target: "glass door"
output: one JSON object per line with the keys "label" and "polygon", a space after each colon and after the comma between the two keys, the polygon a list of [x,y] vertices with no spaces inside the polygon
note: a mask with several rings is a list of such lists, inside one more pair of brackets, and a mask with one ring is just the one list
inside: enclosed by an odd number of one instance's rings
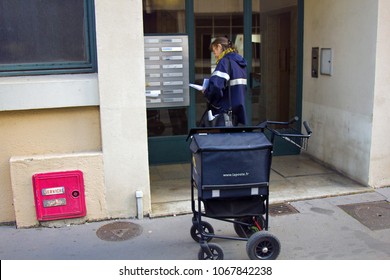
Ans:
{"label": "glass door", "polygon": [[[298,0],[283,1],[279,0],[254,0],[250,1],[236,0],[215,0],[211,2],[207,0],[198,0],[194,2],[195,56],[195,82],[201,84],[204,78],[208,78],[212,72],[214,61],[213,56],[209,49],[210,42],[217,36],[228,36],[236,46],[240,54],[244,56],[248,63],[247,117],[252,125],[256,125],[265,120],[287,120],[296,115],[300,116],[300,110],[297,92],[298,74],[297,70],[298,52],[298,10],[297,6]],[[196,113],[196,121],[200,119],[206,107],[206,99],[198,92],[195,99]],[[298,152],[292,144],[281,142],[275,145],[277,154],[294,154]]]}
{"label": "glass door", "polygon": [[[203,78],[209,78],[215,66],[215,61],[214,57],[209,49],[210,44],[215,37],[222,36],[227,36],[235,45],[238,50],[240,55],[244,56],[244,8],[242,0],[195,0],[194,5],[195,61],[195,83],[202,84]],[[201,93],[197,92],[195,97],[196,115],[196,121],[199,121],[206,108],[206,100]]]}
{"label": "glass door", "polygon": [[[298,100],[298,58],[298,51],[300,43],[298,39],[298,0],[290,0],[286,1],[276,0],[252,0],[252,58],[250,103],[252,116],[252,123],[257,124],[264,120],[271,120],[286,121],[297,115],[300,117],[301,113],[301,100]],[[276,139],[277,141],[274,146],[275,154],[283,155],[299,153],[299,150],[292,144]]]}
{"label": "glass door", "polygon": [[287,120],[297,114],[297,68],[298,26],[297,22],[298,17],[297,0],[283,1],[259,0],[253,0],[252,43],[253,48],[252,61],[252,70],[251,74],[252,80],[252,119],[254,123],[265,119],[272,120]]}

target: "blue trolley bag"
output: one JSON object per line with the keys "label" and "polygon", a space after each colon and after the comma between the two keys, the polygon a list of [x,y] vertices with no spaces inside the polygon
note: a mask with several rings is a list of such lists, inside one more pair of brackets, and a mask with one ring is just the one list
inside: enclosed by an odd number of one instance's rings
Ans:
{"label": "blue trolley bag", "polygon": [[249,215],[256,215],[264,213],[264,201],[269,192],[269,181],[272,151],[272,144],[262,132],[242,132],[236,133],[197,134],[193,135],[190,147],[192,154],[192,174],[198,193],[198,198],[203,201],[205,207],[206,215],[221,217],[233,217]]}

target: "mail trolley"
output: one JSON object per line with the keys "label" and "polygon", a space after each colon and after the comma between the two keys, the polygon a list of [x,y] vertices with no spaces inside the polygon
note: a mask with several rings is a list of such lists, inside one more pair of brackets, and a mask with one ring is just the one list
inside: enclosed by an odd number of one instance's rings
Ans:
{"label": "mail trolley", "polygon": [[[191,200],[193,217],[190,233],[192,238],[201,245],[197,259],[223,259],[224,255],[221,246],[215,243],[208,243],[214,238],[247,241],[246,250],[249,258],[262,260],[276,259],[280,252],[280,242],[276,236],[268,232],[269,213],[269,183],[273,150],[273,142],[276,136],[280,137],[301,147],[311,135],[311,131],[306,122],[304,124],[308,132],[305,136],[295,130],[287,129],[280,130],[281,126],[288,126],[298,119],[294,119],[288,122],[264,122],[258,126],[244,127],[194,128],[189,132],[191,157]],[[232,223],[237,236],[229,236],[216,234],[212,225],[202,219],[204,217],[220,220],[225,222]],[[279,129],[273,129],[270,125],[277,125]]]}

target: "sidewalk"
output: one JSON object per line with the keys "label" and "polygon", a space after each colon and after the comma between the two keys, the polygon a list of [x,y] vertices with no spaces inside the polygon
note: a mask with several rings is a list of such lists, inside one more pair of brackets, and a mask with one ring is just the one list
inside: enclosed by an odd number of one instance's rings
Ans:
{"label": "sidewalk", "polygon": [[[308,260],[325,259],[329,260],[352,259],[369,260],[390,259],[390,188],[383,188],[356,194],[295,201],[289,204],[298,212],[280,215],[271,215],[269,231],[279,239],[281,244],[281,252],[278,259],[283,260]],[[26,259],[49,260],[80,260],[84,259],[93,260],[196,260],[200,246],[191,239],[190,232],[192,215],[184,215],[138,220],[119,220],[130,224],[140,231],[138,236],[122,241],[106,241],[98,237],[102,227],[118,221],[107,221],[90,223],[59,228],[45,228],[17,229],[13,226],[0,226],[0,259],[5,260],[21,260]],[[217,243],[222,247],[226,260],[248,260],[245,248],[247,242],[215,239],[211,242]],[[218,234],[235,235],[232,224],[208,219]],[[355,207],[356,218],[346,212],[349,207],[343,205],[351,206],[357,203],[370,203]],[[110,232],[119,239],[124,236],[130,231],[118,229]],[[370,202],[384,202],[382,206]]]}
{"label": "sidewalk", "polygon": [[[364,192],[370,191],[371,189],[361,185],[330,169],[325,167],[304,154],[298,155],[273,157],[272,161],[270,177],[270,203],[278,203],[333,196]],[[166,165],[152,166],[150,174],[151,180],[152,204],[152,216],[156,217],[191,213],[191,208],[189,200],[191,199],[190,180],[190,176],[191,169],[190,164],[178,164],[174,165]]]}

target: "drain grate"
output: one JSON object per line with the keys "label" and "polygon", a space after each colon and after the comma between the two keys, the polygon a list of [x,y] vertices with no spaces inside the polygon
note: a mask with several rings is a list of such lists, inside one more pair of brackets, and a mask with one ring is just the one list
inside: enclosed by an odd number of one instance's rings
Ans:
{"label": "drain grate", "polygon": [[129,222],[112,222],[114,223],[107,224],[101,227],[97,230],[96,235],[101,239],[107,241],[122,241],[130,239],[140,235],[142,232],[142,227],[136,224]]}
{"label": "drain grate", "polygon": [[387,201],[376,201],[374,202],[362,203],[343,205],[339,205],[340,208],[364,225],[372,230],[390,229],[390,203]]}
{"label": "drain grate", "polygon": [[298,213],[300,212],[291,205],[292,204],[284,203],[280,203],[278,204],[273,204],[269,206],[269,214],[272,216],[278,216],[291,214]]}

